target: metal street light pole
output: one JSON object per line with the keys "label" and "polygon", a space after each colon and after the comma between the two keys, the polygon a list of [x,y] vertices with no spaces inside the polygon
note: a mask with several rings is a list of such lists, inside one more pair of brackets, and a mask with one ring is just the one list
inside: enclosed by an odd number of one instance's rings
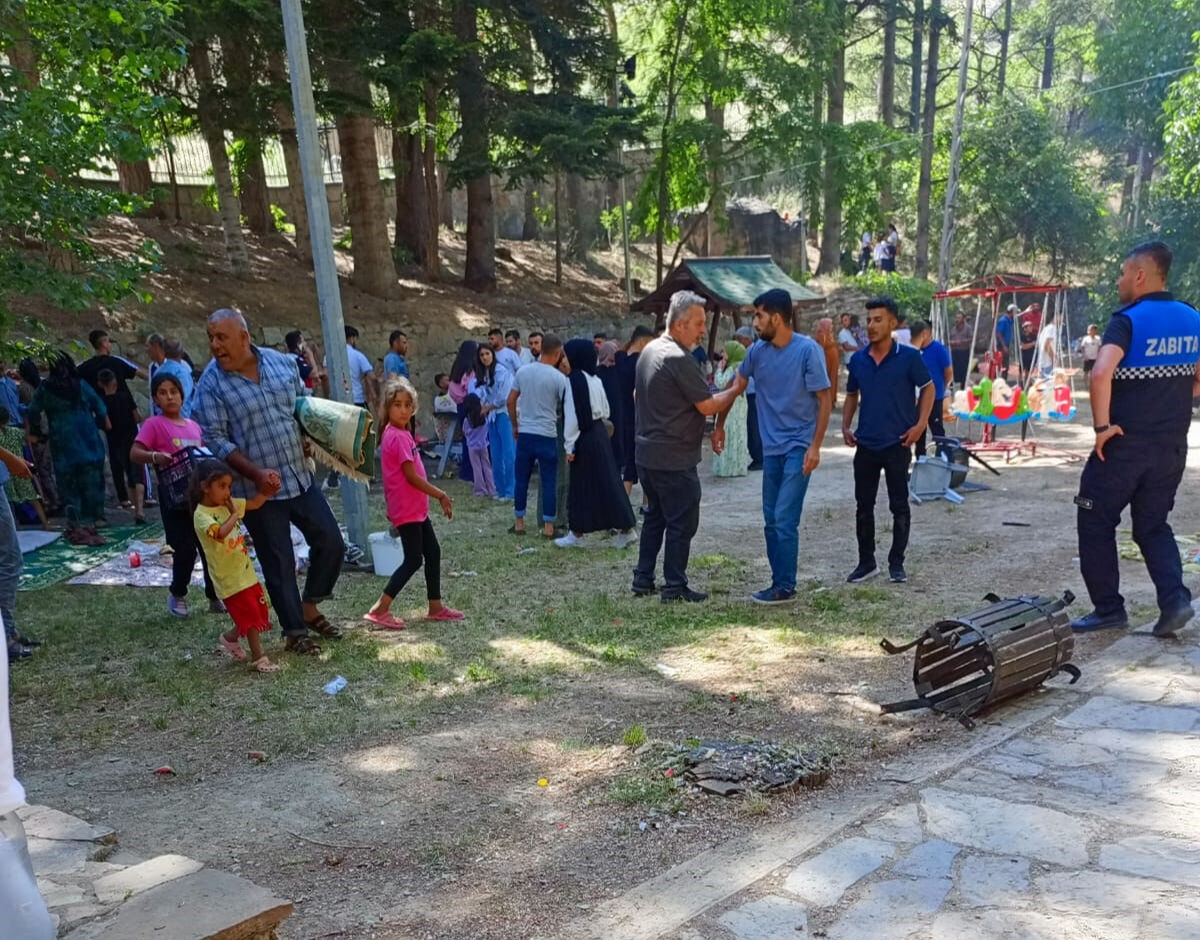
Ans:
{"label": "metal street light pole", "polygon": [[[330,381],[330,395],[338,401],[349,402],[349,364],[345,336],[345,329],[334,256],[332,234],[318,139],[310,68],[300,0],[280,0],[287,50],[297,138],[300,152],[304,195],[308,215],[318,302]],[[351,541],[369,555],[370,548],[367,536],[367,499],[365,486],[343,475],[341,479],[341,492],[346,523]]]}

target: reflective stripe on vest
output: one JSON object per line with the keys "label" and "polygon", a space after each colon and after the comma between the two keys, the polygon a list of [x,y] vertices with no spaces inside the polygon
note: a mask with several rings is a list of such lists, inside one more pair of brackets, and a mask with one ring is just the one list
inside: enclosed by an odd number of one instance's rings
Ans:
{"label": "reflective stripe on vest", "polygon": [[1200,313],[1185,303],[1171,299],[1151,299],[1137,302],[1120,312],[1129,318],[1132,324],[1132,336],[1129,350],[1114,373],[1114,380],[1165,379],[1192,375],[1200,358]]}

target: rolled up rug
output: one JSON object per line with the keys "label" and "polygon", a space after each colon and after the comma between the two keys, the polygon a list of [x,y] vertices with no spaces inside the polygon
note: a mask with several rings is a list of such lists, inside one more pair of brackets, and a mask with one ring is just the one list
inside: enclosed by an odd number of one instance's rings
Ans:
{"label": "rolled up rug", "polygon": [[366,409],[328,399],[303,396],[296,400],[294,414],[310,451],[315,460],[333,470],[361,482],[369,482],[374,463],[375,437],[373,429],[374,420]]}

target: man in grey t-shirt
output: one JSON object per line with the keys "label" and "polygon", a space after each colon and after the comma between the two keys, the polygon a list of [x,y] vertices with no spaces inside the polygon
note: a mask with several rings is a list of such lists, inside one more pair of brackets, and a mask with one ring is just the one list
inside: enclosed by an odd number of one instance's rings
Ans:
{"label": "man in grey t-shirt", "polygon": [[558,469],[557,415],[569,387],[567,379],[559,368],[563,355],[562,340],[552,334],[546,334],[542,341],[542,353],[537,361],[521,367],[515,375],[507,406],[516,441],[514,506],[515,520],[512,532],[524,534],[529,482],[535,461],[539,471],[544,535],[552,538],[557,507],[556,481]]}
{"label": "man in grey t-shirt", "polygon": [[698,528],[701,491],[697,469],[707,417],[727,409],[734,396],[727,392],[712,396],[692,351],[705,334],[705,298],[686,290],[672,294],[667,317],[667,332],[647,345],[638,358],[635,388],[636,408],[635,461],[647,504],[632,588],[634,595],[645,596],[655,591],[654,576],[659,551],[663,548],[663,576],[662,601],[704,601],[708,595],[689,589],[686,570],[690,552],[690,542]]}

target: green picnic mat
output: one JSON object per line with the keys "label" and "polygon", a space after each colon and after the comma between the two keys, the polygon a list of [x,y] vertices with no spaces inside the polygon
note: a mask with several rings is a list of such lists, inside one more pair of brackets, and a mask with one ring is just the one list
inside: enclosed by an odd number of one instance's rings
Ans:
{"label": "green picnic mat", "polygon": [[19,591],[40,590],[76,576],[91,569],[117,554],[124,553],[132,540],[150,540],[164,537],[161,524],[154,522],[141,525],[125,526],[112,526],[100,529],[101,533],[109,542],[103,546],[78,546],[70,544],[64,537],[23,556],[24,570],[19,585]]}

